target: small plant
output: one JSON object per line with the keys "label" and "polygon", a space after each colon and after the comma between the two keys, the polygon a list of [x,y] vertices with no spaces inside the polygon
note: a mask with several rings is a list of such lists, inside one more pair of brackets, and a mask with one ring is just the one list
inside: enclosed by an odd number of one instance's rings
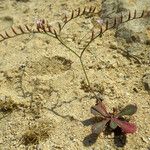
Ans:
{"label": "small plant", "polygon": [[114,130],[115,129],[118,127],[120,127],[121,128],[123,133],[127,134],[128,133],[135,133],[137,128],[135,124],[131,123],[128,122],[127,119],[126,119],[122,117],[126,115],[130,116],[137,112],[137,106],[135,105],[130,104],[128,105],[118,113],[117,112],[114,108],[113,113],[108,113],[104,104],[100,101],[96,104],[97,105],[91,107],[91,113],[95,115],[100,121],[96,123],[92,126],[92,133],[99,134],[107,127],[105,126],[110,126],[110,128]]}
{"label": "small plant", "polygon": [[54,122],[50,121],[43,120],[39,121],[35,124],[30,127],[29,128],[22,136],[22,139],[21,137],[22,144],[27,145],[32,145],[37,144],[41,141],[45,140],[45,139],[49,138],[50,135],[54,129]]}
{"label": "small plant", "polygon": [[12,111],[18,109],[19,105],[20,104],[15,103],[11,98],[12,97],[7,96],[6,95],[5,100],[1,100],[0,98],[0,112],[5,113],[9,113],[14,112]]}
{"label": "small plant", "polygon": [[[113,113],[108,113],[104,105],[100,100],[103,100],[99,98],[98,99],[97,95],[91,86],[90,82],[84,62],[85,58],[84,55],[88,48],[97,38],[101,38],[106,31],[116,28],[120,25],[127,22],[138,19],[150,17],[150,11],[142,11],[141,13],[137,13],[136,9],[132,14],[129,10],[129,13],[124,15],[122,13],[113,18],[111,18],[105,21],[100,18],[97,20],[95,20],[95,16],[101,12],[95,7],[90,7],[88,8],[86,7],[82,9],[80,8],[72,11],[70,15],[65,15],[62,20],[53,25],[44,19],[37,19],[35,26],[24,25],[15,27],[11,27],[8,31],[3,31],[5,32],[0,34],[0,43],[6,40],[19,36],[23,35],[38,34],[43,34],[55,39],[64,47],[70,52],[75,55],[79,62],[83,71],[86,80],[86,84],[82,83],[82,87],[81,88],[93,94],[97,101],[97,104],[91,108],[91,112],[100,120],[98,123],[94,124],[92,128],[92,132],[98,134],[102,132],[108,124],[113,130],[119,127],[122,129],[123,133],[134,133],[136,130],[136,125],[128,122],[127,119],[123,118],[124,115],[128,115],[130,116],[134,114],[137,110],[137,105],[128,105],[120,112],[113,111]],[[36,125],[31,126],[22,136],[22,144],[27,146],[37,144],[44,140],[48,139],[54,129],[54,125],[50,126],[50,122],[41,122]],[[76,40],[74,35],[71,41],[76,45],[77,49],[73,47],[69,41],[65,40],[65,34],[68,38],[68,33],[63,32],[64,29],[71,21],[84,16],[84,19],[91,17],[91,25],[94,25],[88,31],[86,30],[84,34],[79,35],[80,37]],[[19,82],[20,92],[21,90],[25,99],[28,94],[31,98],[31,106],[35,102],[37,110],[36,114],[39,115],[39,111],[42,106],[40,102],[37,102],[37,97],[32,94],[25,92],[23,88],[22,82],[25,69],[23,68],[21,76],[19,76]],[[19,106],[15,103],[10,101],[8,102],[0,102],[0,111],[5,112],[11,112]],[[57,103],[53,108],[47,110],[52,111],[56,116],[62,116],[53,110],[57,107]],[[69,62],[64,62],[64,60],[59,56],[58,58],[63,64]],[[71,67],[70,66],[72,62],[70,60],[68,65],[67,63],[67,67]],[[38,71],[37,76],[40,74],[38,74],[43,68]],[[46,70],[48,69],[46,66]],[[42,96],[42,94],[38,94]],[[74,29],[71,30],[74,31]],[[34,112],[34,106],[33,109]]]}
{"label": "small plant", "polygon": [[[84,60],[84,54],[85,52],[93,41],[99,37],[103,37],[101,36],[107,31],[116,28],[120,25],[127,22],[138,19],[150,17],[150,11],[144,11],[144,9],[141,13],[137,13],[136,9],[132,14],[129,10],[129,13],[124,15],[122,13],[118,16],[116,16],[113,18],[109,19],[105,21],[100,18],[96,21],[93,17],[94,20],[91,19],[91,23],[93,24],[93,27],[83,35],[79,41],[76,41],[77,45],[80,50],[79,52],[76,52],[76,50],[69,46],[62,35],[62,34],[66,35],[63,33],[63,29],[65,28],[67,24],[76,19],[80,17],[85,16],[85,20],[88,16],[94,16],[100,13],[100,10],[95,7],[85,7],[82,9],[80,8],[73,10],[69,16],[65,15],[63,19],[55,24],[53,25],[44,19],[38,19],[36,22],[35,27],[31,27],[31,26],[25,24],[25,25],[15,27],[11,27],[9,31],[4,31],[4,33],[0,34],[0,42],[13,38],[17,36],[33,34],[43,34],[56,39],[58,41],[69,51],[75,55],[78,59],[80,63],[88,85],[90,89],[90,91],[96,98],[96,96],[95,92],[91,89],[90,83],[83,60]],[[109,21],[112,20],[114,21]]]}

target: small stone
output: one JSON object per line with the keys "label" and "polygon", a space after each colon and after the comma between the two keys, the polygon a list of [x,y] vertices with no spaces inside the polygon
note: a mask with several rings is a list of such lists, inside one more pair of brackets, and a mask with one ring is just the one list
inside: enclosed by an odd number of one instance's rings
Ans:
{"label": "small stone", "polygon": [[148,143],[148,140],[144,137],[141,138],[143,142]]}
{"label": "small stone", "polygon": [[67,42],[72,42],[72,40],[73,39],[69,38],[68,37]]}
{"label": "small stone", "polygon": [[117,43],[113,42],[115,43],[110,43],[110,48],[113,49],[117,49]]}
{"label": "small stone", "polygon": [[143,82],[146,90],[149,91],[150,91],[150,74],[145,74],[143,77]]}
{"label": "small stone", "polygon": [[3,142],[3,140],[1,136],[0,138],[0,144],[4,143]]}

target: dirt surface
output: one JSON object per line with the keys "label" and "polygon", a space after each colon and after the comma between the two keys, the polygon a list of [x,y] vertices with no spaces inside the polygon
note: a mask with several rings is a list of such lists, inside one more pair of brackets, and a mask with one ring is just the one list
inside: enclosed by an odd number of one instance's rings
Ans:
{"label": "dirt surface", "polygon": [[[131,118],[131,122],[136,122],[138,129],[137,133],[126,135],[125,144],[123,144],[120,136],[117,140],[113,134],[106,136],[102,134],[97,138],[90,136],[91,132],[91,125],[89,125],[87,120],[93,117],[90,111],[90,107],[95,104],[95,99],[92,94],[88,91],[85,76],[79,60],[76,55],[69,51],[56,39],[45,35],[37,34],[22,35],[1,42],[0,45],[0,150],[23,150],[27,149],[31,150],[35,149],[40,150],[82,150],[86,149],[93,150],[113,150],[118,149],[123,150],[150,150],[150,81],[148,75],[150,74],[149,57],[142,57],[143,59],[139,61],[133,57],[127,58],[119,49],[125,50],[126,46],[129,44],[122,40],[118,40],[115,36],[115,30],[105,32],[102,38],[97,38],[88,48],[83,57],[83,62],[85,66],[91,86],[94,87],[95,91],[102,94],[106,105],[111,112],[113,107],[121,108],[131,103],[138,105],[138,112]],[[2,34],[12,26],[27,24],[33,26],[38,18],[45,18],[49,23],[54,24],[63,18],[64,14],[69,15],[71,10],[79,7],[83,8],[86,6],[95,6],[100,10],[101,4],[99,0],[39,0],[0,0],[0,30]],[[80,49],[77,45],[76,41],[80,39],[86,32],[92,28],[91,17],[82,17],[69,23],[63,31],[62,36],[64,40],[75,52],[79,53]],[[144,50],[150,56],[150,46],[138,43],[134,43],[134,49],[140,47],[140,50]],[[150,36],[150,32],[148,29],[146,33]]]}

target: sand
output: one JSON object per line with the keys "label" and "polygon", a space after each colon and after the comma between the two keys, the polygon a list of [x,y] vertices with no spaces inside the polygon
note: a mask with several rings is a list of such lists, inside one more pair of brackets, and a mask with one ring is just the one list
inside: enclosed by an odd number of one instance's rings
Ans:
{"label": "sand", "polygon": [[[121,108],[129,104],[137,104],[138,110],[136,114],[131,118],[131,122],[135,122],[138,128],[137,133],[126,135],[126,144],[119,143],[121,140],[116,143],[113,133],[107,136],[102,133],[95,139],[90,137],[91,131],[91,126],[84,122],[94,116],[90,112],[90,108],[94,105],[96,100],[87,88],[85,76],[79,60],[76,55],[69,51],[56,39],[45,35],[37,34],[22,35],[4,41],[0,43],[0,117],[0,150],[23,150],[27,149],[31,150],[35,149],[40,150],[83,150],[87,149],[92,150],[116,150],[114,149],[146,150],[150,149],[150,98],[149,91],[145,89],[143,82],[143,75],[150,73],[150,68],[148,63],[143,63],[139,64],[133,57],[129,59],[119,52],[125,46],[114,37],[115,29],[105,33],[102,38],[97,38],[88,48],[83,56],[83,60],[88,76],[90,82],[96,93],[101,93],[108,110],[112,111],[112,107]],[[79,7],[92,6],[101,7],[99,0],[48,0],[0,0],[0,30],[2,34],[12,26],[28,24],[34,26],[37,19],[44,18],[53,24],[62,19],[65,14],[69,15],[71,10]],[[73,49],[78,53],[81,51],[76,42],[79,38],[85,34],[92,26],[90,18],[82,17],[68,24],[62,34],[64,41]],[[149,52],[149,45],[143,48]]]}

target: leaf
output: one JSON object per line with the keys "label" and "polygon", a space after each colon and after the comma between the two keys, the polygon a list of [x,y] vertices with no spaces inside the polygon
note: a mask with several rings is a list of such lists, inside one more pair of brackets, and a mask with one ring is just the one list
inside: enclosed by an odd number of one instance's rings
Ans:
{"label": "leaf", "polygon": [[109,117],[110,116],[108,112],[107,112],[104,104],[100,101],[99,103],[94,106],[91,107],[91,113],[95,115],[95,116],[104,117]]}
{"label": "leaf", "polygon": [[92,133],[99,134],[104,130],[105,126],[109,120],[110,119],[105,119],[107,120],[102,120],[101,122],[95,123],[92,127]]}
{"label": "leaf", "polygon": [[116,129],[118,125],[113,121],[111,119],[110,126],[112,129]]}
{"label": "leaf", "polygon": [[132,104],[130,104],[126,106],[121,112],[116,115],[117,116],[131,115],[134,115],[132,114],[136,113],[137,109],[137,106]]}
{"label": "leaf", "polygon": [[122,130],[124,133],[132,133],[136,132],[137,128],[135,124],[127,122],[128,121],[122,121],[116,118],[112,118],[111,121],[115,122]]}

